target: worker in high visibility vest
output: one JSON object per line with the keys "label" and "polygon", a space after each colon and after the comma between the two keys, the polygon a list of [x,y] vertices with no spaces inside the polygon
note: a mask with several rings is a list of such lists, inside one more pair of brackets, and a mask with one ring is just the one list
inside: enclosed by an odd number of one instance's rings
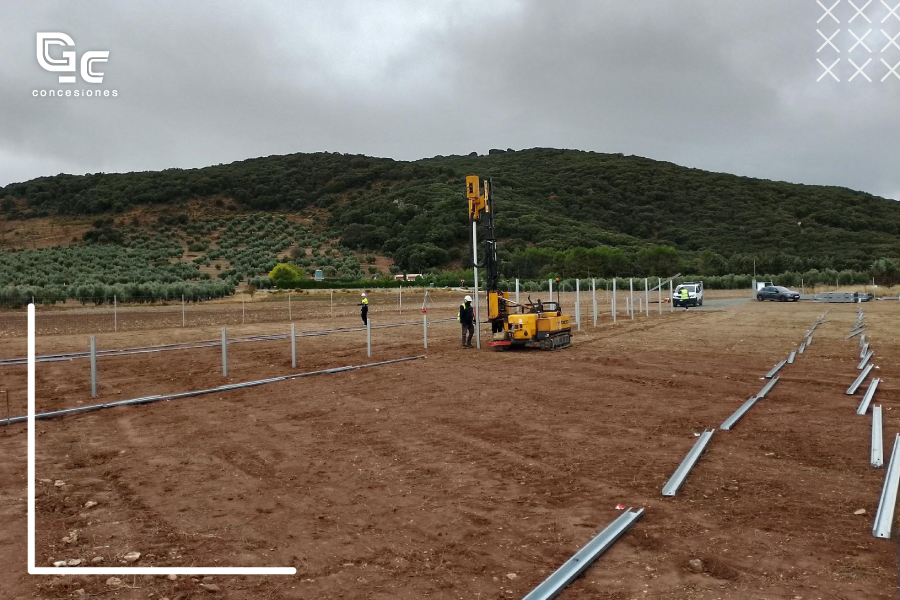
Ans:
{"label": "worker in high visibility vest", "polygon": [[680,298],[685,309],[688,310],[688,306],[689,294],[687,287],[682,287],[680,293]]}
{"label": "worker in high visibility vest", "polygon": [[364,324],[367,324],[367,317],[369,301],[365,292],[361,293],[361,302],[357,305],[361,307],[361,318]]}
{"label": "worker in high visibility vest", "polygon": [[475,330],[474,326],[476,317],[472,305],[472,298],[468,295],[464,297],[464,302],[460,305],[457,320],[461,324],[462,344],[462,348],[472,348],[471,342]]}

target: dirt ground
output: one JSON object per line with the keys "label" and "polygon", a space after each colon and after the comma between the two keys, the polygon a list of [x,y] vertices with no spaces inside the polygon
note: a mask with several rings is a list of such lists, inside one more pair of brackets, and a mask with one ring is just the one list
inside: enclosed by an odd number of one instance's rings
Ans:
{"label": "dirt ground", "polygon": [[[610,323],[608,316],[574,336],[574,347],[557,352],[462,350],[455,323],[433,324],[426,352],[420,326],[374,331],[372,360],[366,357],[364,332],[302,339],[298,372],[424,354],[421,360],[136,407],[122,407],[38,424],[37,564],[50,566],[58,560],[103,558],[99,566],[120,567],[126,552],[141,552],[137,566],[294,566],[297,576],[192,578],[124,577],[120,586],[106,585],[107,576],[27,576],[26,571],[26,428],[12,425],[0,433],[0,597],[162,599],[493,599],[522,597],[617,516],[616,504],[645,508],[644,517],[559,598],[570,600],[835,600],[885,600],[898,596],[896,541],[874,539],[870,533],[885,471],[868,467],[871,418],[854,415],[860,396],[844,395],[857,373],[858,340],[845,340],[860,305],[749,303],[729,303],[725,310],[683,311]],[[219,348],[101,359],[99,401],[178,392],[292,372],[287,341],[235,345],[230,351],[229,378],[221,377]],[[883,301],[863,305],[882,382],[874,402],[884,406],[886,456],[900,424],[900,387],[893,378],[900,356],[900,303]],[[704,429],[716,427],[763,384],[762,374],[799,345],[806,330],[826,308],[830,312],[805,354],[783,370],[780,383],[730,431],[718,431],[676,498],[661,498],[661,488]],[[38,410],[91,403],[87,360],[37,365]],[[102,348],[216,336],[214,327],[102,334]],[[2,386],[11,391],[12,414],[24,413],[25,367],[3,367]],[[38,353],[83,345],[84,335],[38,337]],[[0,340],[0,356],[20,356],[25,346],[21,338]],[[234,336],[285,329],[281,324],[235,326]]]}

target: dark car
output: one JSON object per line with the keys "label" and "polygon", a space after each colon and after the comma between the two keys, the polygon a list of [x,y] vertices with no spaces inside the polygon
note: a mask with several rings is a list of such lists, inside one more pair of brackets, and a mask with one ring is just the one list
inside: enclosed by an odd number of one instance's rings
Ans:
{"label": "dark car", "polygon": [[756,299],[761,302],[767,300],[784,302],[788,301],[797,302],[800,298],[800,294],[787,288],[780,286],[767,286],[760,289],[757,293]]}

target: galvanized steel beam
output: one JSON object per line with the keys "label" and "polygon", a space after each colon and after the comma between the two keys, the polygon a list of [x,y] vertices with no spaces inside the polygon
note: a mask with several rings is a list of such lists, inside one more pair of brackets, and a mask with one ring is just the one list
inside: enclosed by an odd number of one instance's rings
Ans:
{"label": "galvanized steel beam", "polygon": [[865,343],[861,348],[859,356],[860,359],[864,358],[865,354],[868,352],[869,348],[869,344]]}
{"label": "galvanized steel beam", "polygon": [[730,430],[739,419],[743,417],[746,412],[760,399],[755,396],[746,401],[729,417],[720,425],[720,430]]}
{"label": "galvanized steel beam", "polygon": [[873,407],[872,429],[871,442],[871,452],[870,465],[875,468],[880,468],[883,464],[883,452],[882,429],[882,407],[878,405]]}
{"label": "galvanized steel beam", "polygon": [[802,355],[805,351],[806,345],[805,340],[800,346],[798,350],[798,354]]}
{"label": "galvanized steel beam", "polygon": [[888,468],[886,472],[881,496],[873,527],[873,535],[878,538],[890,539],[891,531],[900,480],[900,434],[896,434],[893,449]]}
{"label": "galvanized steel beam", "polygon": [[796,358],[797,353],[796,351],[792,351],[789,355],[789,356],[787,360],[787,364],[793,364]]}
{"label": "galvanized steel beam", "polygon": [[768,372],[766,373],[765,378],[770,379],[786,364],[787,364],[787,360],[782,360],[777,364]]}
{"label": "galvanized steel beam", "polygon": [[870,360],[874,354],[874,351],[869,351],[862,359],[857,365],[857,369],[860,370],[864,368]]}
{"label": "galvanized steel beam", "polygon": [[857,410],[857,415],[865,415],[867,411],[871,401],[880,382],[880,378],[874,378],[870,384]]}
{"label": "galvanized steel beam", "polygon": [[776,377],[768,382],[760,391],[756,396],[758,399],[762,399],[766,397],[766,396],[772,389],[776,385],[780,378]]}
{"label": "galvanized steel beam", "polygon": [[711,429],[704,432],[700,437],[662,489],[662,496],[674,496],[678,491],[714,434],[715,430]]}
{"label": "galvanized steel beam", "polygon": [[845,336],[845,339],[849,339],[861,334],[866,330],[863,328],[850,333],[849,335]]}
{"label": "galvanized steel beam", "polygon": [[846,391],[846,395],[851,395],[855,394],[857,390],[862,383],[873,369],[874,365],[870,364],[864,368],[864,369]]}
{"label": "galvanized steel beam", "polygon": [[556,597],[569,585],[576,579],[598,558],[614,544],[643,514],[644,508],[635,510],[628,509],[546,579],[522,599],[525,600],[551,600]]}

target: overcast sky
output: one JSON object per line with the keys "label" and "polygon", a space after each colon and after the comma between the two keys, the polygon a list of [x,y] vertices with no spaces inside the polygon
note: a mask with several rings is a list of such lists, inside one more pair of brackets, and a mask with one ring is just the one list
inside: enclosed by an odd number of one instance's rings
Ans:
{"label": "overcast sky", "polygon": [[[409,159],[501,148],[557,147],[634,154],[704,169],[796,182],[839,185],[900,199],[900,81],[883,63],[900,63],[900,49],[888,40],[900,32],[900,21],[881,0],[873,0],[860,16],[847,0],[840,0],[830,16],[813,0],[343,0],[260,2],[60,2],[0,0],[0,185],[43,175],[197,167],[274,154],[333,151]],[[109,50],[109,61],[94,68],[105,73],[102,84],[64,84],[37,63],[36,33],[61,32],[73,38],[79,61],[83,52]],[[34,98],[35,90],[116,90],[117,97]],[[835,65],[836,82],[817,62]],[[871,57],[864,75],[847,80]],[[62,48],[54,45],[50,58],[61,58]],[[864,40],[851,52],[855,34]],[[819,29],[841,52],[825,43]]]}

